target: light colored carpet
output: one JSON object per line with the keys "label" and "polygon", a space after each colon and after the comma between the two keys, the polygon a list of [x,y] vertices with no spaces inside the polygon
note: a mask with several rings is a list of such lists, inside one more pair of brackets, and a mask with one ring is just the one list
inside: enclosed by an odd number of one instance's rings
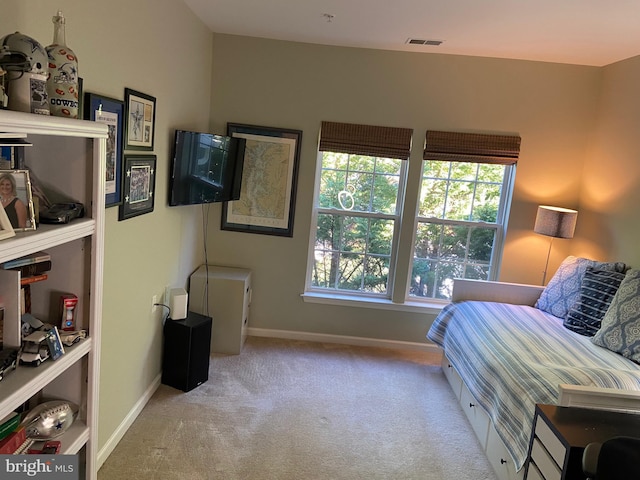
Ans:
{"label": "light colored carpet", "polygon": [[494,475],[440,369],[438,356],[427,353],[250,337],[239,356],[212,355],[208,382],[187,393],[162,385],[99,471],[98,480],[124,479],[287,480],[325,479],[348,480],[364,479],[495,480]]}

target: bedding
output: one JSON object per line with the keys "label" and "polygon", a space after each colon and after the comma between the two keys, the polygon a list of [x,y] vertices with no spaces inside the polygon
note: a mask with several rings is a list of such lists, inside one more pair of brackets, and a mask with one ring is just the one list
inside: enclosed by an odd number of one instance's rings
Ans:
{"label": "bedding", "polygon": [[559,384],[594,386],[640,391],[640,366],[618,354],[594,344],[589,338],[563,327],[563,320],[535,307],[491,302],[466,301],[447,305],[435,320],[427,335],[429,339],[444,349],[446,356],[480,406],[487,412],[498,434],[511,456],[518,471],[525,463],[536,403],[557,404]]}

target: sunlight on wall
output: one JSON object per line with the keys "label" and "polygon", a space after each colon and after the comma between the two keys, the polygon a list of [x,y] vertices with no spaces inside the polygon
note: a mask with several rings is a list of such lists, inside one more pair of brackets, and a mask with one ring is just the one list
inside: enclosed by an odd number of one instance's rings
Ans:
{"label": "sunlight on wall", "polygon": [[638,158],[626,158],[629,151],[635,152],[635,148],[627,151],[618,151],[622,143],[613,141],[608,152],[600,151],[595,151],[588,166],[588,173],[583,180],[580,204],[596,212],[611,212],[617,210],[619,205],[626,205],[629,194],[636,191],[640,180],[640,171],[635,166]]}
{"label": "sunlight on wall", "polygon": [[[523,232],[520,237],[511,241],[505,248],[505,255],[518,260],[512,261],[501,270],[500,281],[516,283],[523,283],[541,285],[551,238],[546,236],[534,233],[532,224],[530,232]],[[553,238],[546,278],[546,284],[548,282],[564,259],[569,255],[574,255],[574,240]]]}

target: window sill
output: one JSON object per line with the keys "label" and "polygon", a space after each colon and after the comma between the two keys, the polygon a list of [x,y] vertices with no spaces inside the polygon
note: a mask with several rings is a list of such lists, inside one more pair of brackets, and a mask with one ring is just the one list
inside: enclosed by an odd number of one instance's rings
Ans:
{"label": "window sill", "polygon": [[332,305],[368,308],[430,314],[437,314],[450,302],[441,300],[421,301],[407,301],[404,303],[395,303],[388,299],[368,297],[354,297],[336,294],[313,292],[301,293],[304,302]]}

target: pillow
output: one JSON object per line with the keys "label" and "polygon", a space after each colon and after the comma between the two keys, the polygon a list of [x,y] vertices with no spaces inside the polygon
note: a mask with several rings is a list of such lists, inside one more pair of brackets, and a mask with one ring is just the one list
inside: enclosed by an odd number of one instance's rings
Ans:
{"label": "pillow", "polygon": [[563,323],[565,327],[582,335],[591,337],[601,328],[601,321],[626,274],[614,271],[599,270],[593,267],[587,267],[581,285],[579,299],[571,308]]}
{"label": "pillow", "polygon": [[621,283],[619,288],[602,320],[601,329],[590,339],[593,343],[622,355],[640,364],[640,270],[630,270]]}
{"label": "pillow", "polygon": [[601,270],[624,272],[626,268],[625,264],[621,263],[610,263],[598,262],[589,259],[572,256],[568,256],[562,263],[543,291],[535,306],[539,309],[560,318],[566,318],[571,308],[579,298],[581,284],[587,267],[591,266]]}

